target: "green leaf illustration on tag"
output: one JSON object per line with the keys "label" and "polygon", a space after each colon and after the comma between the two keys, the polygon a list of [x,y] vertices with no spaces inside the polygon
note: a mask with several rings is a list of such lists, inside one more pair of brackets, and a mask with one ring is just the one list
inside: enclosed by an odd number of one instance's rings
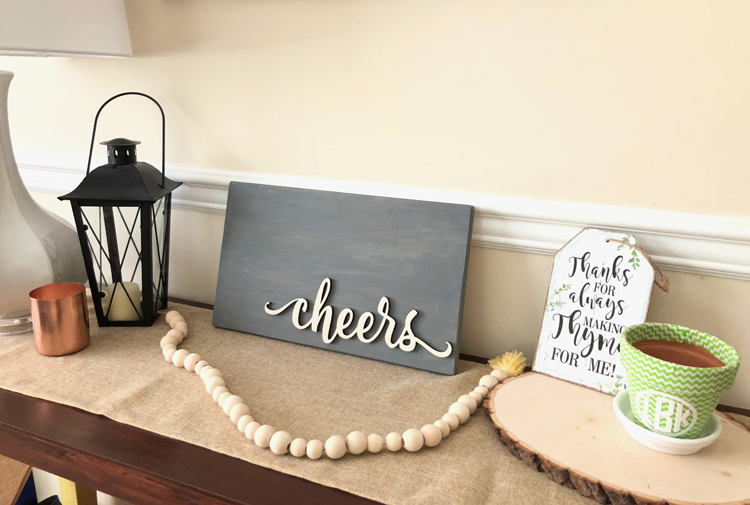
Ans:
{"label": "green leaf illustration on tag", "polygon": [[618,251],[626,247],[626,244],[631,244],[634,249],[631,250],[631,256],[628,262],[632,267],[635,272],[640,265],[640,257],[636,249],[640,249],[640,247],[635,241],[632,245],[629,238],[626,236],[621,239],[625,244],[620,244],[617,248]]}
{"label": "green leaf illustration on tag", "polygon": [[565,305],[565,301],[561,300],[561,295],[566,291],[570,289],[571,285],[567,284],[563,284],[560,288],[556,289],[550,297],[547,306],[546,311],[549,312]]}

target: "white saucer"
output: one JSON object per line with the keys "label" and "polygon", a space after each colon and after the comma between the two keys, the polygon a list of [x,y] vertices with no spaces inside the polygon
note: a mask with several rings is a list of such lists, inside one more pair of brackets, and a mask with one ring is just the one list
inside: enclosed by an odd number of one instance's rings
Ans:
{"label": "white saucer", "polygon": [[670,437],[650,431],[636,424],[633,420],[629,395],[627,389],[618,393],[613,401],[613,409],[618,419],[632,438],[647,447],[660,452],[677,455],[683,455],[694,454],[712,443],[720,436],[722,430],[721,421],[714,412],[701,433],[701,437],[696,439],[680,439]]}

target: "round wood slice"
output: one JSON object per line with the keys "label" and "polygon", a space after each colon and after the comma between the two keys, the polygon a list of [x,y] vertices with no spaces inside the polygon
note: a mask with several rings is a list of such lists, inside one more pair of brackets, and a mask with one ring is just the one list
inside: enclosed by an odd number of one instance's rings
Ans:
{"label": "round wood slice", "polygon": [[647,448],[630,438],[615,416],[612,405],[613,397],[602,393],[540,374],[528,373],[499,384],[490,394],[484,404],[503,442],[511,452],[537,471],[543,471],[554,481],[577,490],[581,495],[595,499],[598,503],[627,504],[662,504],[679,505],[706,504],[743,505],[750,504],[750,433],[741,425],[721,415],[723,432],[715,443],[693,455],[681,456],[664,454]]}

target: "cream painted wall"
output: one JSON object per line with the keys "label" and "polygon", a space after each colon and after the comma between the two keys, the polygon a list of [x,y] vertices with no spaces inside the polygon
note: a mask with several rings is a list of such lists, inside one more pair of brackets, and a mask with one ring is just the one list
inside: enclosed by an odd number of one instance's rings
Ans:
{"label": "cream painted wall", "polygon": [[[553,257],[504,251],[472,246],[465,304],[461,352],[478,356],[492,357],[509,350],[521,350],[531,361],[535,353],[552,265]],[[750,362],[750,341],[746,328],[750,327],[750,312],[746,308],[750,295],[750,282],[673,272],[666,272],[672,285],[671,293],[667,296],[654,287],[648,320],[674,323],[695,328],[719,336],[735,347],[746,364]],[[224,216],[175,210],[173,214],[173,230],[170,266],[170,296],[213,303],[217,280]],[[722,399],[723,403],[750,409],[750,365],[741,367],[734,386]],[[59,202],[53,195],[35,192],[34,196],[41,205],[73,222],[68,203]]]}
{"label": "cream painted wall", "polygon": [[[135,57],[129,60],[0,58],[0,67],[17,72],[11,91],[11,124],[19,159],[46,157],[50,163],[86,154],[94,112],[107,97],[123,90],[143,90],[161,99],[169,118],[168,161],[173,164],[426,187],[515,196],[718,214],[750,215],[746,188],[750,187],[750,29],[750,2],[687,0],[608,2],[578,0],[126,0]],[[103,120],[102,136],[131,135],[145,141],[141,154],[158,160],[157,116],[148,104],[135,101],[115,105]]]}

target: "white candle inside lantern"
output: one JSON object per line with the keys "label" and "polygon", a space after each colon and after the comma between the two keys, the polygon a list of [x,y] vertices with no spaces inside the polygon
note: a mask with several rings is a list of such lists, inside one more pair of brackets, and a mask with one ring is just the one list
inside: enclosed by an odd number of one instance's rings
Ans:
{"label": "white candle inside lantern", "polygon": [[134,282],[119,282],[109,286],[105,289],[106,295],[104,300],[105,304],[104,310],[105,316],[109,310],[108,321],[136,321],[141,319],[141,295],[139,285]]}

